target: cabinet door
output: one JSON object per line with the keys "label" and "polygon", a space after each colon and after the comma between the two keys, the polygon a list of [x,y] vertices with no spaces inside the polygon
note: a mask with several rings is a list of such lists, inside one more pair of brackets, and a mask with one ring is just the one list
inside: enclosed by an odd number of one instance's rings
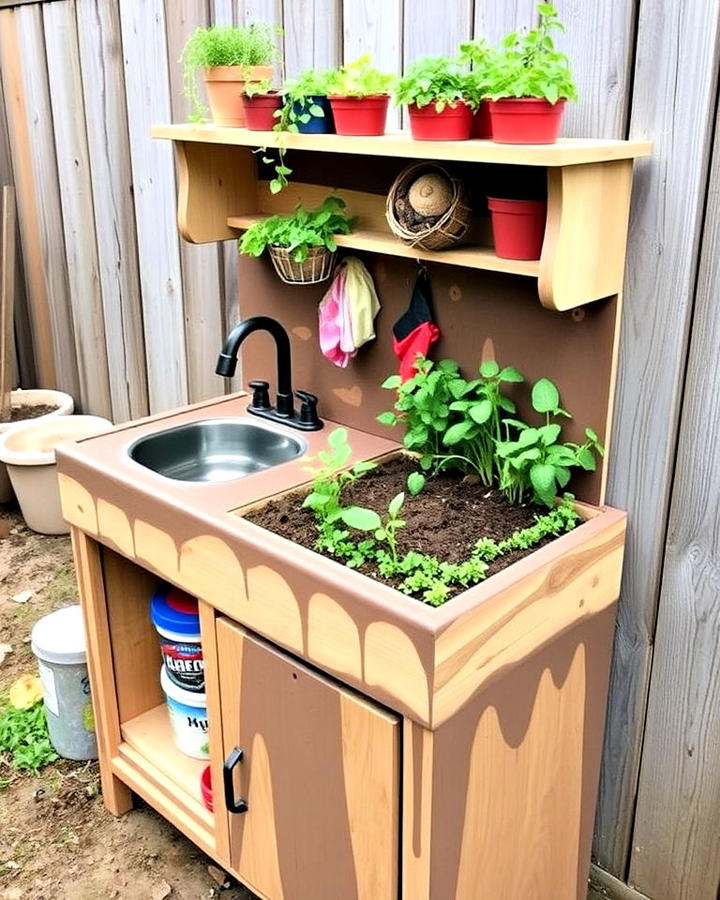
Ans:
{"label": "cabinet door", "polygon": [[[243,749],[242,759],[235,767],[235,797],[247,799],[247,812],[229,813],[231,866],[243,881],[271,900],[396,900],[398,892],[399,777],[400,719],[321,676],[224,618],[217,624],[225,759],[237,748]],[[225,805],[218,795],[216,810]]]}

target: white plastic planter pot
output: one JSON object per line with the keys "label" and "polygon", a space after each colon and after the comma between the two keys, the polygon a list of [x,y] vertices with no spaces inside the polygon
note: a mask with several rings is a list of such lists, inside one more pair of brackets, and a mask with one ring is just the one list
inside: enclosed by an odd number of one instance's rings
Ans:
{"label": "white plastic planter pot", "polygon": [[[17,408],[27,406],[40,406],[45,405],[58,407],[53,411],[41,416],[31,419],[0,423],[0,437],[10,430],[24,427],[29,424],[43,421],[60,416],[70,416],[74,410],[74,399],[68,394],[60,391],[40,389],[32,389],[30,390],[16,390],[12,392],[11,399],[12,407]],[[13,490],[5,465],[0,463],[0,504],[12,500]]]}
{"label": "white plastic planter pot", "polygon": [[63,441],[76,440],[102,433],[110,429],[113,425],[110,421],[100,417],[79,415],[43,417],[9,430],[0,437],[0,459],[5,465],[26,523],[32,530],[46,534],[64,534],[70,531],[62,516],[55,458],[55,446]]}

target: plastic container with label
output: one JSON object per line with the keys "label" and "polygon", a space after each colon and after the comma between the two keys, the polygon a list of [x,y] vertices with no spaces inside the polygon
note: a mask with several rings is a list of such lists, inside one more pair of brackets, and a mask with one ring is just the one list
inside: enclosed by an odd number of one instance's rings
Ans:
{"label": "plastic container with label", "polygon": [[182,690],[202,694],[205,689],[204,668],[197,600],[182,591],[168,586],[157,590],[151,599],[151,618],[159,636],[164,667],[169,681]]}
{"label": "plastic container with label", "polygon": [[209,758],[208,739],[208,720],[205,695],[181,689],[170,680],[167,670],[164,666],[161,670],[161,685],[165,694],[175,743],[178,749],[183,753],[194,758],[205,759]]}
{"label": "plastic container with label", "polygon": [[42,683],[45,709],[51,743],[60,756],[74,760],[97,759],[97,747],[86,658],[86,648],[82,612],[79,604],[54,611],[39,620],[33,628],[31,638],[32,650],[38,660],[40,678]]}

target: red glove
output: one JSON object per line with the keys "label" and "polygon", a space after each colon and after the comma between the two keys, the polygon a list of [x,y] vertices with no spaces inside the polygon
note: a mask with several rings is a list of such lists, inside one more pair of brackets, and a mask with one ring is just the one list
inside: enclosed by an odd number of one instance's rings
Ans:
{"label": "red glove", "polygon": [[427,356],[430,346],[440,338],[440,330],[432,320],[430,281],[428,274],[424,267],[419,270],[408,309],[395,324],[393,328],[393,351],[400,361],[399,374],[404,382],[415,375],[415,365],[418,355]]}

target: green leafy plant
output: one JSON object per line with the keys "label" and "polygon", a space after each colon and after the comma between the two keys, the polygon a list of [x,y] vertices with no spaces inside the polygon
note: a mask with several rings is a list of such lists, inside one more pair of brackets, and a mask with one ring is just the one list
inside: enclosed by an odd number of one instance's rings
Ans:
{"label": "green leafy plant", "polygon": [[398,81],[395,88],[395,101],[397,105],[406,104],[421,107],[434,103],[436,111],[440,114],[447,106],[456,107],[458,101],[464,101],[473,108],[477,108],[478,100],[472,79],[456,60],[438,56],[423,58],[412,64],[404,75]]}
{"label": "green leafy plant", "polygon": [[335,251],[337,246],[333,235],[350,233],[354,221],[343,212],[346,204],[340,197],[328,196],[316,209],[308,210],[299,203],[292,214],[278,214],[261,221],[250,227],[239,240],[239,251],[258,258],[268,246],[284,247],[292,251],[292,258],[299,263],[305,260],[311,247],[325,247],[331,251]]}
{"label": "green leafy plant", "polygon": [[267,94],[271,92],[271,83],[269,79],[263,79],[256,81],[248,81],[243,84],[243,94],[250,98]]}
{"label": "green leafy plant", "polygon": [[382,72],[372,66],[372,57],[368,53],[341,67],[328,71],[326,86],[329,95],[361,97],[386,94],[390,91],[395,80],[393,75]]}
{"label": "green leafy plant", "polygon": [[196,70],[200,68],[230,65],[248,67],[272,64],[278,57],[278,50],[275,38],[282,31],[265,22],[254,22],[245,27],[227,26],[214,26],[196,29],[189,37],[182,51],[181,59],[184,69],[184,94],[191,102],[193,111],[190,117],[192,121],[202,121],[206,115],[207,111],[200,99],[196,77]]}
{"label": "green leafy plant", "polygon": [[397,375],[392,375],[383,382],[382,388],[398,391],[393,411],[384,412],[377,416],[379,423],[391,426],[402,425],[406,428],[402,441],[405,448],[419,454],[421,467],[427,472],[444,454],[442,442],[443,436],[450,424],[450,404],[454,399],[450,385],[460,377],[458,364],[452,360],[443,360],[437,364],[419,356],[416,363],[416,374],[405,382]]}
{"label": "green leafy plant", "polygon": [[596,454],[604,455],[604,449],[598,440],[597,434],[590,428],[585,429],[586,442],[581,445],[561,441],[562,425],[551,420],[557,418],[572,418],[571,414],[561,406],[559,393],[555,385],[548,379],[542,378],[533,385],[531,397],[532,405],[535,411],[545,416],[545,423],[539,427],[533,427],[524,422],[514,419],[506,419],[505,426],[508,432],[514,427],[519,433],[516,440],[496,441],[496,449],[500,462],[500,488],[511,503],[521,503],[530,490],[534,501],[551,506],[559,489],[566,487],[571,475],[571,469],[578,467],[591,472],[596,468]]}
{"label": "green leafy plant", "polygon": [[421,493],[426,483],[426,476],[419,472],[412,472],[407,479],[407,488],[411,496],[416,496]]}
{"label": "green leafy plant", "polygon": [[19,709],[9,706],[0,712],[0,750],[9,754],[11,763],[15,769],[36,772],[59,757],[50,742],[43,704],[37,703],[28,709]]}
{"label": "green leafy plant", "polygon": [[538,6],[539,22],[537,27],[522,34],[513,31],[504,38],[499,53],[493,58],[488,71],[489,77],[488,94],[494,99],[532,97],[543,98],[554,104],[559,99],[577,99],[577,92],[567,56],[556,49],[552,33],[565,31],[560,21],[555,6],[543,2]]}
{"label": "green leafy plant", "polygon": [[319,533],[317,547],[334,553],[349,534],[336,525],[347,510],[343,509],[340,499],[342,489],[356,480],[362,475],[376,467],[375,463],[367,461],[358,462],[351,469],[344,469],[352,453],[345,428],[337,428],[328,435],[328,448],[317,453],[318,464],[304,469],[313,476],[311,492],[305,497],[302,506],[311,510],[314,514]]}
{"label": "green leafy plant", "polygon": [[484,38],[477,38],[467,42],[460,44],[460,52],[458,60],[461,64],[468,64],[472,67],[466,78],[466,91],[478,104],[487,97],[491,89],[493,69],[496,63],[498,52],[495,48],[491,47]]}
{"label": "green leafy plant", "polygon": [[328,92],[328,72],[322,72],[311,68],[306,70],[295,78],[287,80],[283,86],[284,105],[278,117],[279,121],[275,130],[285,130],[293,132],[297,132],[299,124],[308,124],[313,117],[323,118],[325,114],[323,108],[315,102],[315,98],[326,96]]}

